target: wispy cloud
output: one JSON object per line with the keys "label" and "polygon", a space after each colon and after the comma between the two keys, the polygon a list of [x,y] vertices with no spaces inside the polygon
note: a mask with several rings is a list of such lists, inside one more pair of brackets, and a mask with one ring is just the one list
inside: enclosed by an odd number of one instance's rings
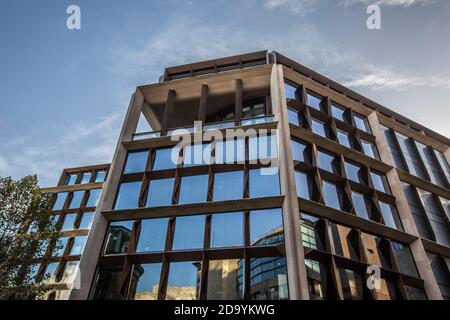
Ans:
{"label": "wispy cloud", "polygon": [[29,173],[38,174],[41,186],[50,186],[55,184],[63,168],[111,161],[116,144],[122,117],[120,112],[114,112],[96,122],[88,122],[69,127],[56,137],[45,130],[35,128],[31,134],[10,140],[0,141],[5,152],[0,158],[0,176],[11,176],[18,178]]}
{"label": "wispy cloud", "polygon": [[367,66],[362,66],[360,71],[343,84],[344,85],[357,88],[360,87],[364,87],[373,91],[384,90],[388,90],[405,91],[417,87],[441,88],[450,89],[450,78],[434,75],[430,76],[422,75],[420,76],[403,73],[390,66],[379,66],[369,65]]}
{"label": "wispy cloud", "polygon": [[375,0],[377,1],[371,0],[340,0],[340,4],[344,6],[349,6],[357,4],[362,4],[366,5],[373,4],[388,6],[395,6],[408,7],[414,5],[425,5],[434,4],[440,1],[438,0]]}
{"label": "wispy cloud", "polygon": [[291,13],[299,15],[305,15],[315,10],[316,6],[322,1],[320,0],[263,0],[263,4],[265,8],[272,9],[283,9]]}

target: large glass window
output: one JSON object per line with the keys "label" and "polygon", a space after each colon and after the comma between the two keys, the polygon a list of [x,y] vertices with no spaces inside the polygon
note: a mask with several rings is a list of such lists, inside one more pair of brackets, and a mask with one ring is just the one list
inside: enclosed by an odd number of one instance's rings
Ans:
{"label": "large glass window", "polygon": [[129,241],[134,223],[133,219],[129,221],[120,221],[110,222],[105,239],[104,254],[120,254],[127,253]]}
{"label": "large glass window", "polygon": [[333,102],[331,104],[331,113],[334,118],[339,120],[341,121],[345,121],[344,115],[345,113],[345,108]]}
{"label": "large glass window", "polygon": [[159,284],[160,280],[160,276],[162,265],[161,263],[152,263],[150,264],[142,264],[133,266],[133,274],[132,283],[136,283],[132,286],[132,290],[131,297],[135,300],[157,300],[158,296]]}
{"label": "large glass window", "polygon": [[209,260],[207,290],[207,300],[237,300],[242,299],[243,294],[242,290],[242,286],[239,285],[238,276],[240,261],[239,259],[229,259],[227,260]]}
{"label": "large glass window", "polygon": [[361,168],[360,166],[350,162],[346,161],[345,163],[345,167],[346,173],[348,179],[358,183],[362,182],[360,180],[359,173]]}
{"label": "large glass window", "polygon": [[233,171],[235,172],[230,172],[216,173],[214,176],[214,190],[213,197],[214,201],[221,201],[239,199],[243,198],[243,171]]}
{"label": "large glass window", "polygon": [[268,245],[272,245],[284,242],[284,237],[282,215],[281,209],[277,208],[273,209],[256,210],[250,211],[250,245],[255,246]]}
{"label": "large glass window", "polygon": [[439,151],[435,150],[434,149],[435,154],[442,169],[445,174],[447,181],[450,185],[450,166],[443,153]]}
{"label": "large glass window", "polygon": [[324,122],[320,121],[321,120],[312,119],[311,123],[312,128],[312,132],[323,137],[326,137],[326,133],[325,126]]}
{"label": "large glass window", "polygon": [[231,212],[233,213],[213,214],[211,221],[211,239],[210,243],[211,247],[224,247],[243,246],[243,212]]}
{"label": "large glass window", "polygon": [[291,140],[292,156],[294,161],[296,160],[298,161],[305,162],[305,159],[306,145],[295,140]]}
{"label": "large glass window", "polygon": [[321,104],[322,97],[321,97],[318,95],[310,93],[307,93],[307,104],[312,107],[318,110],[321,110],[320,104]]}
{"label": "large glass window", "polygon": [[285,93],[286,99],[291,100],[297,99],[296,98],[296,93],[297,87],[294,86],[286,82],[284,83]]}
{"label": "large glass window", "polygon": [[414,220],[416,226],[418,230],[419,235],[424,238],[431,240],[433,240],[433,237],[428,225],[425,217],[419,200],[414,187],[406,183],[402,183],[402,187]]}
{"label": "large glass window", "polygon": [[286,261],[285,257],[264,257],[262,258],[252,258],[250,261],[250,292],[252,300],[284,300],[288,299],[288,293],[287,272]]}
{"label": "large glass window", "polygon": [[376,159],[378,158],[378,154],[376,148],[372,143],[362,140],[361,141],[362,146],[363,150],[363,153],[368,156]]}
{"label": "large glass window", "polygon": [[441,174],[438,169],[438,167],[436,164],[431,150],[425,145],[416,141],[415,142],[418,150],[430,178],[432,183],[445,187],[446,185]]}
{"label": "large glass window", "polygon": [[53,206],[53,210],[62,210],[64,206],[68,193],[66,192],[61,192],[63,193],[58,193],[56,194],[56,198],[55,202]]}
{"label": "large glass window", "polygon": [[103,189],[91,189],[89,193],[89,197],[87,202],[86,207],[96,207],[98,204],[102,190]]}
{"label": "large glass window", "polygon": [[102,170],[103,171],[97,171],[96,178],[95,177],[95,182],[104,182],[106,178],[106,171]]}
{"label": "large glass window", "polygon": [[174,262],[170,263],[166,296],[166,300],[195,300],[199,298],[199,292],[201,268],[202,266],[201,262],[195,261],[191,261],[187,262]]}
{"label": "large glass window", "polygon": [[77,214],[66,214],[64,218],[64,222],[62,226],[61,231],[66,231],[75,229],[74,225],[77,217]]}
{"label": "large glass window", "polygon": [[203,248],[204,243],[205,215],[197,215],[195,216],[191,216],[177,217],[175,224],[175,231],[172,249],[175,250],[194,249],[198,249]]}
{"label": "large glass window", "polygon": [[[249,171],[249,192],[250,198],[267,197],[280,195],[280,189],[279,176],[277,168],[268,168],[269,171],[267,171],[261,168],[262,169],[253,169]],[[272,172],[276,170],[276,173]]]}
{"label": "large glass window", "polygon": [[444,298],[445,300],[450,300],[450,274],[448,265],[450,262],[447,258],[441,257],[436,254],[427,251],[427,256],[431,266],[431,268]]}
{"label": "large glass window", "polygon": [[120,290],[118,288],[119,279],[122,273],[122,269],[118,267],[100,267],[95,279],[95,283],[94,290],[92,294],[92,300],[118,300],[125,298],[120,294]]}
{"label": "large glass window", "polygon": [[308,178],[307,174],[299,171],[294,171],[296,183],[297,196],[306,199],[310,199]]}
{"label": "large glass window", "polygon": [[380,201],[379,204],[383,218],[384,221],[386,225],[390,227],[395,229],[402,230],[401,223],[396,210],[393,206],[387,203],[383,202]]}
{"label": "large glass window", "polygon": [[352,270],[339,268],[339,272],[344,300],[359,300],[363,299],[364,280],[360,274]]}
{"label": "large glass window", "polygon": [[294,124],[292,125],[300,126],[299,115],[298,111],[294,110],[290,108],[287,109],[289,123]]}
{"label": "large glass window", "polygon": [[66,185],[74,185],[76,182],[77,178],[77,174],[71,174],[67,176]]}
{"label": "large glass window", "polygon": [[320,168],[333,173],[335,171],[333,167],[334,156],[328,153],[322,151],[318,151],[318,162],[319,168]]}
{"label": "large glass window", "polygon": [[417,190],[420,196],[427,215],[435,236],[437,242],[445,245],[450,246],[450,235],[447,222],[445,220],[443,213],[440,208],[436,198],[434,195],[427,191],[417,188]]}
{"label": "large glass window", "polygon": [[347,132],[338,129],[337,132],[337,137],[339,144],[340,144],[349,148],[351,148],[350,140],[349,135]]}
{"label": "large glass window", "polygon": [[211,144],[195,144],[193,145],[189,145],[185,146],[184,151],[184,155],[183,166],[186,167],[192,166],[207,165],[211,163]]}
{"label": "large glass window", "polygon": [[425,178],[426,176],[419,157],[411,140],[407,137],[402,134],[395,132],[397,139],[401,149],[408,168],[410,173],[421,178]]}
{"label": "large glass window", "polygon": [[377,190],[384,193],[390,193],[389,190],[389,188],[386,180],[386,176],[384,174],[373,172],[375,171],[371,171],[370,173],[374,187]]}
{"label": "large glass window", "polygon": [[63,256],[65,252],[66,247],[69,239],[69,237],[62,237],[58,238],[53,249],[52,256],[56,257]]}
{"label": "large glass window", "polygon": [[90,229],[92,224],[95,212],[84,212],[79,226],[79,229]]}
{"label": "large glass window", "polygon": [[168,218],[161,218],[157,219],[150,219],[142,220],[141,224],[141,228],[137,247],[136,252],[141,252],[162,251],[164,250],[167,230]]}
{"label": "large glass window", "polygon": [[167,179],[158,179],[150,180],[149,184],[147,200],[146,207],[153,207],[171,205],[172,203],[172,197],[175,178],[169,178]]}
{"label": "large glass window", "polygon": [[85,245],[87,238],[87,236],[77,236],[76,238],[75,236],[73,243],[70,253],[70,255],[80,255],[83,253]]}
{"label": "large glass window", "polygon": [[355,260],[359,260],[360,256],[358,248],[359,248],[359,240],[355,237],[355,233],[349,228],[335,223],[331,223],[332,238],[336,254],[351,259]]}
{"label": "large glass window", "polygon": [[130,152],[128,153],[127,160],[125,165],[124,174],[139,172],[144,172],[145,170],[146,165],[148,156],[148,150],[143,150],[145,151]]}
{"label": "large glass window", "polygon": [[44,281],[48,284],[55,283],[56,281],[56,275],[59,264],[59,262],[51,262],[53,263],[49,263],[46,267],[46,269],[44,273],[48,280]]}
{"label": "large glass window", "polygon": [[257,137],[254,136],[249,138],[249,160],[254,160],[272,158],[278,158],[277,143],[277,139],[276,135],[262,135]]}
{"label": "large glass window", "polygon": [[325,205],[339,210],[341,209],[340,204],[338,190],[336,185],[332,183],[325,181],[323,181],[323,190]]}
{"label": "large glass window", "polygon": [[321,239],[319,235],[320,233],[320,225],[319,227],[320,219],[318,218],[301,212],[301,232],[302,242],[303,246],[308,248],[315,249],[323,249],[323,244]]}
{"label": "large glass window", "polygon": [[185,176],[181,178],[181,182],[179,198],[178,204],[197,203],[206,202],[207,198],[208,184],[208,175],[197,175],[195,176]]}
{"label": "large glass window", "polygon": [[119,187],[115,205],[115,210],[128,209],[137,208],[139,203],[139,197],[141,185],[140,181],[136,182],[121,183]]}
{"label": "large glass window", "polygon": [[403,170],[406,170],[402,157],[401,152],[398,147],[397,144],[395,136],[392,130],[382,125],[381,124],[381,129],[383,130],[388,146],[388,148],[394,160],[395,166]]}
{"label": "large glass window", "polygon": [[154,162],[152,169],[153,171],[169,169],[172,169],[177,167],[179,160],[180,162],[179,155],[179,148],[173,147],[175,148],[170,148],[158,149],[156,150],[156,154]]}
{"label": "large glass window", "polygon": [[215,164],[234,163],[242,163],[245,158],[245,148],[243,139],[238,139],[234,140],[218,141],[217,140],[215,148]]}
{"label": "large glass window", "polygon": [[383,239],[379,237],[371,235],[365,233],[361,233],[361,237],[366,251],[367,263],[380,266],[384,268],[390,269],[390,264],[388,263],[389,259],[389,254],[387,246],[383,246]]}
{"label": "large glass window", "polygon": [[327,275],[327,269],[326,265],[317,261],[309,259],[305,259],[305,265],[307,274],[308,288],[311,301],[312,300],[321,300],[325,299],[326,295]]}
{"label": "large glass window", "polygon": [[92,174],[90,172],[87,172],[83,173],[83,174],[81,183],[84,184],[86,184],[90,182]]}
{"label": "large glass window", "polygon": [[418,277],[417,270],[413,259],[412,254],[408,246],[398,242],[391,241],[393,251],[397,261],[399,267],[400,273],[408,275],[414,277]]}
{"label": "large glass window", "polygon": [[80,208],[81,206],[82,198],[83,200],[84,191],[76,191],[72,193],[74,194],[73,195],[70,203],[69,208],[70,209]]}
{"label": "large glass window", "polygon": [[355,123],[357,128],[366,132],[370,132],[368,122],[367,124],[367,119],[363,116],[355,113],[354,116]]}
{"label": "large glass window", "polygon": [[361,194],[356,192],[352,191],[352,199],[354,208],[357,215],[357,216],[365,219],[369,219],[369,215],[368,214],[364,195]]}

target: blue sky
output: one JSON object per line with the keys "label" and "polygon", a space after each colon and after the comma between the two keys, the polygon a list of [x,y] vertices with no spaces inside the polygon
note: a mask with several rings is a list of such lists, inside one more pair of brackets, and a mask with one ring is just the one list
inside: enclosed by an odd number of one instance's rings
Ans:
{"label": "blue sky", "polygon": [[[27,174],[38,174],[42,186],[54,185],[64,167],[104,163],[111,160],[130,96],[136,86],[157,81],[165,66],[265,49],[278,51],[408,117],[448,137],[450,133],[448,122],[450,115],[450,40],[450,0],[233,0],[203,1],[86,0],[82,1],[48,0],[43,1],[1,0],[0,8],[0,176],[20,177]],[[366,7],[373,3],[380,3],[383,29],[371,31],[366,28]],[[82,29],[70,31],[66,27],[66,9],[71,3],[81,7]]]}

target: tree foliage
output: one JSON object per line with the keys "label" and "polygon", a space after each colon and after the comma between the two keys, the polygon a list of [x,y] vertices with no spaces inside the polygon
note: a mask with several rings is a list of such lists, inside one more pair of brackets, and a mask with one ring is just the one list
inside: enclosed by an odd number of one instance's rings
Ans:
{"label": "tree foliage", "polygon": [[55,216],[50,213],[52,203],[50,194],[42,194],[38,185],[37,176],[27,176],[16,181],[8,177],[4,178],[0,177],[0,299],[37,299],[50,289],[43,280],[49,275],[42,275],[40,281],[35,281],[35,273],[37,272],[39,263],[45,262],[48,245],[55,243],[58,236],[56,220]]}

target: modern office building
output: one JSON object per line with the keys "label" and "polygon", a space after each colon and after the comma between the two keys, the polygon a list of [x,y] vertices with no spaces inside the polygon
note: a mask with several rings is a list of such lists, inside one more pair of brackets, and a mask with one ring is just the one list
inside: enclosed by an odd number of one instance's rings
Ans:
{"label": "modern office building", "polygon": [[[129,105],[111,165],[74,170],[64,173],[58,187],[45,190],[56,194],[55,212],[64,220],[64,235],[70,238],[57,266],[40,266],[40,272],[56,269],[57,283],[73,261],[79,266],[80,282],[69,291],[52,296],[73,299],[445,299],[450,298],[449,260],[450,256],[450,140],[372,101],[276,52],[261,51],[242,55],[167,68],[158,83],[137,87]],[[79,230],[85,214],[95,209],[92,227]],[[71,253],[87,236],[83,256]],[[92,193],[101,187],[102,191],[97,205],[91,202]],[[87,184],[77,184],[87,181],[81,171],[93,171]],[[376,274],[368,279],[371,269]]]}

